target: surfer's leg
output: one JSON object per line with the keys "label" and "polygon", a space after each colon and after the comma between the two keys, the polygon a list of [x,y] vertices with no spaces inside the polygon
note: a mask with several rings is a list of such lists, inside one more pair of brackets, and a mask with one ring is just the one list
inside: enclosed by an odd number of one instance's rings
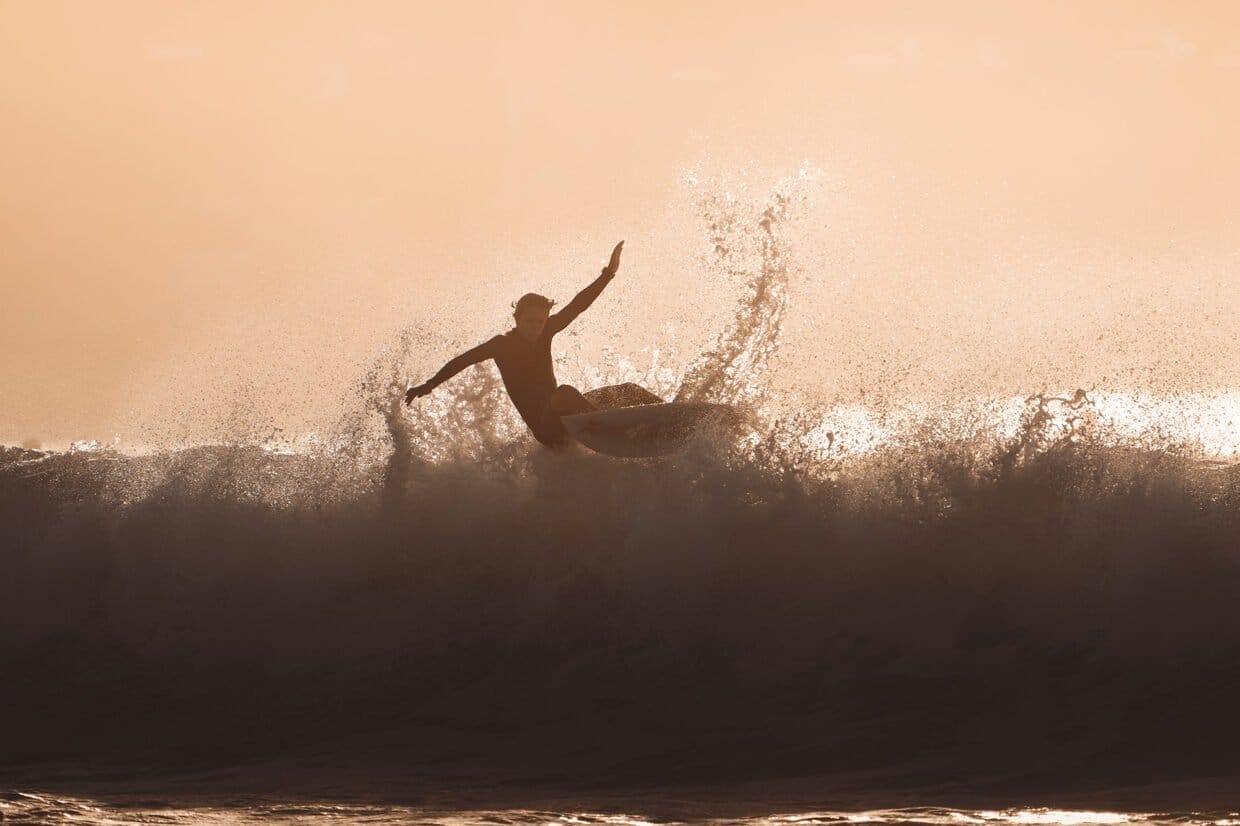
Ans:
{"label": "surfer's leg", "polygon": [[547,402],[539,419],[537,427],[533,428],[535,437],[543,444],[552,447],[561,447],[572,442],[566,430],[560,420],[561,416],[589,412],[598,409],[578,391],[569,385],[560,385]]}
{"label": "surfer's leg", "polygon": [[593,404],[600,409],[607,409],[647,404],[657,404],[665,401],[655,394],[633,383],[624,383],[595,389],[584,394],[584,399]]}
{"label": "surfer's leg", "polygon": [[560,385],[553,394],[548,403],[548,409],[560,416],[594,411],[599,408],[589,400],[575,388],[569,385]]}

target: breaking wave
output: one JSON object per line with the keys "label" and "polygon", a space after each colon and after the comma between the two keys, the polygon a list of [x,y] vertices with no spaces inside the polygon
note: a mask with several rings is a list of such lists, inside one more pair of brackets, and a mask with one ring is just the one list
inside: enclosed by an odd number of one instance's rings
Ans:
{"label": "breaking wave", "polygon": [[399,404],[413,331],[360,381],[366,404],[335,433],[298,445],[214,445],[129,455],[86,444],[61,454],[13,448],[1,454],[0,707],[12,710],[0,742],[0,765],[131,765],[173,773],[274,760],[290,774],[334,771],[468,793],[510,782],[525,788],[715,788],[798,779],[839,794],[896,789],[948,797],[961,788],[1035,797],[1240,772],[1240,717],[1233,710],[1240,651],[1240,471],[1204,445],[1205,424],[1189,435],[1159,424],[1230,416],[1228,396],[1171,402],[1096,389],[945,404],[783,409],[768,400],[761,377],[777,348],[794,260],[780,233],[799,203],[794,186],[755,202],[702,196],[715,267],[742,290],[735,321],[683,371],[652,363],[601,377],[639,381],[682,400],[730,401],[747,411],[744,427],[702,433],[678,456],[639,462],[540,451],[524,433],[491,370],[472,370],[410,412]]}

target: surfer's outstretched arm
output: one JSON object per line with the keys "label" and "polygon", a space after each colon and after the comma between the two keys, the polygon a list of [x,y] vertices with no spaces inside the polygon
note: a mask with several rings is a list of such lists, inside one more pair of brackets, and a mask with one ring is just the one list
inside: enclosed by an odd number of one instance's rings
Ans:
{"label": "surfer's outstretched arm", "polygon": [[559,332],[565,328],[592,304],[615,275],[619,266],[622,249],[624,243],[622,240],[613,250],[609,263],[592,283],[576,295],[563,309],[549,317],[548,322],[552,333]]}
{"label": "surfer's outstretched arm", "polygon": [[427,395],[435,388],[468,367],[494,357],[495,338],[471,349],[452,359],[433,376],[422,384],[411,388],[407,391],[404,404],[409,405],[414,398]]}

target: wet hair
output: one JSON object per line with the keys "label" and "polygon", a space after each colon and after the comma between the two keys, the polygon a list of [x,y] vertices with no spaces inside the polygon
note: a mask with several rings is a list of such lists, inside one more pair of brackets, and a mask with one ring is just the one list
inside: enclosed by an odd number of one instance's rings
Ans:
{"label": "wet hair", "polygon": [[527,293],[513,304],[514,310],[513,315],[515,319],[518,316],[526,309],[539,307],[549,310],[556,303],[552,300],[539,294],[531,293]]}

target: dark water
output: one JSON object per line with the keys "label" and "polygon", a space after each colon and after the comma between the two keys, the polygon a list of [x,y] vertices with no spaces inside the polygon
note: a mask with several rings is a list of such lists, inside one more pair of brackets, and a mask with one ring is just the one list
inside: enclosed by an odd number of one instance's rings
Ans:
{"label": "dark water", "polygon": [[10,452],[0,476],[6,541],[0,597],[4,724],[0,768],[13,782],[112,776],[122,788],[138,779],[199,777],[203,788],[337,788],[474,798],[687,789],[727,798],[768,783],[863,800],[922,791],[936,801],[967,791],[1037,804],[1080,795],[1238,775],[1240,652],[1240,472],[1164,453],[1075,445],[984,464],[957,445],[942,452],[875,454],[819,477],[793,472],[752,452],[699,450],[656,464],[531,453],[519,470],[455,462],[415,464],[394,495],[376,470],[373,491],[331,485],[329,461],[242,448],[202,449],[134,458],[85,453],[42,456]]}

